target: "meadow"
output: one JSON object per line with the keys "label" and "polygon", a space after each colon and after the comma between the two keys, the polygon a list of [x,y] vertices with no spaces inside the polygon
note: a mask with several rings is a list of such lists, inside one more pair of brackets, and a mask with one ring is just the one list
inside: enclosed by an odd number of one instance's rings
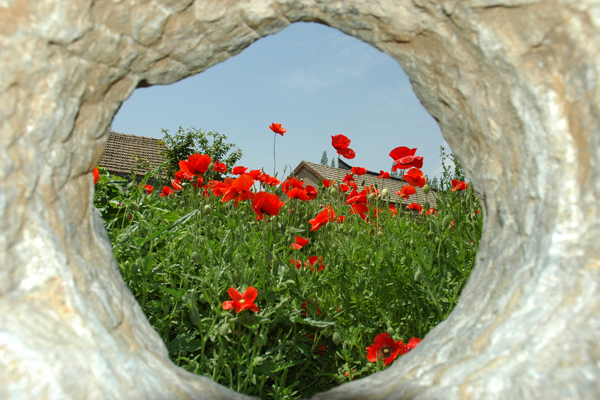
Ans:
{"label": "meadow", "polygon": [[204,375],[236,391],[269,399],[306,398],[345,382],[380,371],[409,351],[453,310],[474,265],[481,235],[482,219],[479,202],[469,185],[454,179],[446,171],[435,194],[438,207],[434,210],[390,204],[388,195],[374,186],[358,191],[355,183],[361,179],[360,170],[342,171],[343,183],[325,182],[312,189],[292,177],[281,181],[261,171],[228,166],[199,153],[187,158],[169,186],[147,185],[151,179],[160,179],[160,170],[150,171],[140,184],[113,176],[101,168],[97,176],[95,203],[104,220],[122,276],[152,325],[165,342],[174,363],[195,374]]}

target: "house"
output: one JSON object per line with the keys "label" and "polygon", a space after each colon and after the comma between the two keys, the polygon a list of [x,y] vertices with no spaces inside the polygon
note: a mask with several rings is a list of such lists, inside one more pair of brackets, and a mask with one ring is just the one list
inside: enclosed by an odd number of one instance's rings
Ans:
{"label": "house", "polygon": [[[292,175],[299,179],[303,179],[306,185],[311,185],[318,188],[322,180],[329,180],[341,182],[345,175],[353,168],[342,160],[339,160],[339,170],[336,168],[306,161],[301,161],[299,165],[293,170]],[[354,177],[358,186],[358,191],[360,191],[366,186],[375,184],[380,191],[387,187],[390,197],[390,202],[398,204],[401,199],[395,192],[402,190],[402,187],[409,184],[401,178],[377,179],[380,174],[372,171],[367,171],[366,175]],[[425,206],[426,199],[429,204],[429,208],[436,208],[436,202],[435,191],[433,190],[428,194],[427,200],[422,188],[416,187],[416,194],[410,196],[408,200],[402,199],[404,205],[409,205],[414,202]]]}
{"label": "house", "polygon": [[147,172],[158,167],[167,160],[160,153],[163,149],[164,140],[113,132],[111,132],[104,152],[97,166],[105,167],[110,174],[130,179],[132,168],[136,176],[136,180],[140,181]]}

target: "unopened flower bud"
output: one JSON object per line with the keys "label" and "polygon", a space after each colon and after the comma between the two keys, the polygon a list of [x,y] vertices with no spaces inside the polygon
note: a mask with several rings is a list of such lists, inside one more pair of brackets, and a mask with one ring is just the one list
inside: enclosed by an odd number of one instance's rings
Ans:
{"label": "unopened flower bud", "polygon": [[195,325],[197,325],[199,323],[200,319],[199,314],[195,307],[191,307],[189,311],[189,315],[191,322]]}
{"label": "unopened flower bud", "polygon": [[393,336],[395,332],[393,328],[390,326],[389,328],[388,326],[387,332],[389,336]]}
{"label": "unopened flower bud", "polygon": [[332,340],[333,342],[336,346],[340,344],[343,340],[341,336],[338,332],[335,332],[333,335]]}
{"label": "unopened flower bud", "polygon": [[206,215],[210,215],[212,211],[212,209],[210,205],[208,204],[204,206],[204,212]]}
{"label": "unopened flower bud", "polygon": [[414,275],[414,281],[417,282],[419,281],[421,275],[421,271],[420,268],[418,268]]}
{"label": "unopened flower bud", "polygon": [[377,237],[379,238],[383,237],[384,234],[383,233],[380,229],[377,233]]}
{"label": "unopened flower bud", "polygon": [[429,194],[430,190],[431,190],[429,185],[427,184],[423,187],[423,191],[426,196]]}
{"label": "unopened flower bud", "polygon": [[338,190],[335,188],[333,186],[330,190],[330,195],[333,197],[337,197],[339,194]]}
{"label": "unopened flower bud", "polygon": [[209,172],[210,171],[213,171],[214,167],[214,163],[212,162],[211,162],[208,167]]}
{"label": "unopened flower bud", "polygon": [[202,259],[198,252],[193,252],[191,257],[193,262],[197,265],[200,266],[202,263]]}
{"label": "unopened flower bud", "polygon": [[375,195],[376,194],[373,193],[369,194],[367,198],[369,203],[371,203],[375,201]]}
{"label": "unopened flower bud", "polygon": [[139,211],[139,207],[137,203],[131,203],[131,208],[136,211]]}
{"label": "unopened flower bud", "polygon": [[388,197],[389,193],[388,189],[386,188],[384,188],[381,193],[381,196],[384,197]]}
{"label": "unopened flower bud", "polygon": [[232,276],[234,284],[239,284],[240,280],[241,282],[242,277],[239,271],[237,269],[233,272],[233,276]]}

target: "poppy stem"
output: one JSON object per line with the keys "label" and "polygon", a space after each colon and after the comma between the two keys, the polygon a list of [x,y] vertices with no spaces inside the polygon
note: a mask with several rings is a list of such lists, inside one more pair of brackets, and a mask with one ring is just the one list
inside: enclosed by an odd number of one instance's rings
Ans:
{"label": "poppy stem", "polygon": [[274,134],[274,144],[273,148],[274,160],[274,172],[273,176],[276,176],[276,150],[275,152],[276,146],[275,148],[276,138],[277,134],[275,132]]}

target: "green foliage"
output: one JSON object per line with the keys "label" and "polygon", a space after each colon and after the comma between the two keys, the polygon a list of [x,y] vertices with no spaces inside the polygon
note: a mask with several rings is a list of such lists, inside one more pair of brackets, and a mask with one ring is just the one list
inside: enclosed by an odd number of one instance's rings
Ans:
{"label": "green foliage", "polygon": [[323,151],[322,156],[320,163],[322,165],[328,166],[328,160],[327,151]]}
{"label": "green foliage", "polygon": [[[168,130],[162,128],[163,140],[169,147],[165,146],[161,154],[165,156],[168,161],[166,168],[167,176],[173,176],[175,172],[179,170],[179,160],[185,160],[192,154],[198,153],[210,155],[212,160],[217,160],[226,164],[229,170],[233,168],[238,160],[242,158],[242,149],[236,149],[236,145],[231,143],[226,142],[228,136],[215,132],[205,132],[192,127],[185,130],[180,126],[179,129],[175,134],[171,135]],[[220,178],[220,174],[214,178],[216,179]]]}
{"label": "green foliage", "polygon": [[[388,331],[395,339],[421,338],[447,317],[457,303],[462,289],[474,265],[481,235],[482,220],[479,203],[473,191],[437,193],[437,216],[400,210],[397,215],[383,211],[366,222],[321,186],[317,199],[307,202],[287,199],[278,216],[269,221],[257,221],[249,203],[245,201],[234,207],[233,202],[223,203],[213,195],[204,196],[190,185],[170,199],[146,194],[136,185],[111,177],[103,170],[96,189],[95,202],[104,218],[122,276],[155,329],[164,341],[174,362],[188,371],[208,377],[239,392],[271,399],[307,398],[354,378],[364,377],[384,368],[382,362],[367,363],[366,350],[377,334]],[[259,313],[223,311],[222,303],[230,299],[226,289],[233,287],[242,292],[249,286],[257,288]],[[311,233],[309,221],[321,211],[321,205],[331,204],[337,214],[346,216],[345,223],[329,223]],[[289,260],[296,259],[303,263],[313,255],[322,256],[326,270],[297,269]],[[297,234],[311,240],[300,251],[289,248]],[[376,198],[376,207],[387,211],[386,199]]]}

